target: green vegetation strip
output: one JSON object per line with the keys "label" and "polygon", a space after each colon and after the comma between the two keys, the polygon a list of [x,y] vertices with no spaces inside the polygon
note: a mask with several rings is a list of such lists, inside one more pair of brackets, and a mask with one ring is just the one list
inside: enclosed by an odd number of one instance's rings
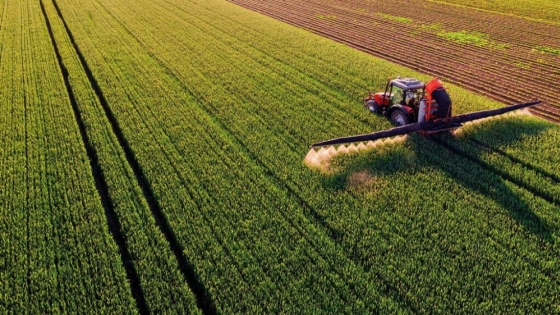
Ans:
{"label": "green vegetation strip", "polygon": [[470,32],[466,31],[452,32],[447,32],[443,31],[436,34],[439,36],[452,41],[463,44],[471,44],[479,47],[488,45],[489,41],[487,35],[479,32]]}
{"label": "green vegetation strip", "polygon": [[0,251],[0,314],[86,313],[91,312],[131,314],[136,310],[127,282],[126,274],[119,258],[118,249],[109,232],[103,207],[95,185],[87,155],[49,36],[48,30],[38,1],[0,1],[1,22],[0,33],[1,40],[0,73],[1,90],[0,157],[1,170],[0,229],[2,233]]}
{"label": "green vegetation strip", "polygon": [[64,66],[69,73],[69,79],[80,117],[88,133],[89,145],[95,150],[99,166],[103,171],[103,176],[106,181],[108,198],[114,209],[116,223],[123,232],[122,236],[126,243],[121,251],[130,251],[124,258],[126,263],[130,263],[140,281],[131,289],[139,291],[134,292],[145,305],[140,307],[140,312],[148,312],[161,313],[169,310],[178,313],[188,310],[195,313],[197,309],[193,295],[178,269],[178,262],[173,255],[170,246],[156,225],[156,221],[137,182],[136,176],[127,161],[125,153],[112,129],[108,119],[82,65],[60,18],[51,0],[45,0],[46,8],[56,40],[58,49],[64,61]]}
{"label": "green vegetation strip", "polygon": [[413,22],[413,20],[409,18],[397,16],[389,15],[391,14],[380,13],[376,13],[376,15],[380,16],[386,19],[399,22],[402,23],[408,24]]}
{"label": "green vegetation strip", "polygon": [[537,46],[533,49],[536,51],[543,53],[549,54],[556,55],[560,57],[560,49],[556,48],[549,47],[545,46]]}

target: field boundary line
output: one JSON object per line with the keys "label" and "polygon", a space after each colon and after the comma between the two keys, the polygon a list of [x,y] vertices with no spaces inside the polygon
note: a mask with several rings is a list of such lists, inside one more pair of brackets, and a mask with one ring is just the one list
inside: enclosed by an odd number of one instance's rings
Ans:
{"label": "field boundary line", "polygon": [[109,195],[108,190],[108,185],[99,163],[97,153],[95,149],[91,144],[84,121],[78,108],[76,99],[69,80],[69,73],[63,61],[47,14],[44,5],[43,0],[40,0],[40,4],[54,51],[63,77],[67,92],[80,133],[85,148],[89,159],[92,174],[95,180],[96,187],[104,209],[109,230],[119,249],[119,253],[129,281],[131,290],[140,314],[149,314],[149,309],[146,302],[138,274],[132,262],[132,257],[127,247],[126,240],[122,232],[121,226]]}

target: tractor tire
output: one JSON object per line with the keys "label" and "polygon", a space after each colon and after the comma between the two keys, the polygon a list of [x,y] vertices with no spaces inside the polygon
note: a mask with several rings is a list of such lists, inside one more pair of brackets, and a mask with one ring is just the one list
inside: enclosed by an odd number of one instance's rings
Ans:
{"label": "tractor tire", "polygon": [[401,110],[399,109],[395,109],[397,110],[392,111],[390,117],[391,122],[396,126],[402,126],[406,125],[410,123],[410,120],[408,116]]}
{"label": "tractor tire", "polygon": [[377,114],[381,114],[381,109],[379,105],[373,100],[369,100],[366,104],[366,106],[372,113]]}

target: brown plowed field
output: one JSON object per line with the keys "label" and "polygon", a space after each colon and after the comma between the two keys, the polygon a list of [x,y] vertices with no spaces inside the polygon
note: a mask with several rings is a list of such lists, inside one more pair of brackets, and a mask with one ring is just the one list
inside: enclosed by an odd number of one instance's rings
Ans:
{"label": "brown plowed field", "polygon": [[[460,7],[418,0],[285,0],[281,1],[265,0],[230,0],[231,2],[332,39],[376,56],[440,78],[507,104],[523,102],[538,98],[544,103],[533,110],[534,114],[549,120],[560,122],[560,87],[560,56],[557,51],[546,53],[540,52],[538,47],[560,48],[560,25],[547,23]],[[479,44],[472,42],[463,43],[449,39],[444,35],[457,32],[467,32],[482,40]]]}

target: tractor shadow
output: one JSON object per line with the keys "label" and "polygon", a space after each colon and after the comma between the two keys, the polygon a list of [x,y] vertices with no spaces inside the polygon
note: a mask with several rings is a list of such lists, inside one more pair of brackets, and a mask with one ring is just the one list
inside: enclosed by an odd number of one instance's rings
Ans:
{"label": "tractor shadow", "polygon": [[[432,136],[432,140],[415,134],[408,137],[403,143],[348,156],[333,161],[333,174],[325,176],[323,184],[326,188],[337,191],[351,189],[352,182],[357,174],[367,173],[373,178],[378,177],[391,178],[395,176],[413,176],[419,172],[428,173],[432,170],[438,170],[443,172],[464,188],[490,198],[508,210],[510,216],[531,233],[537,236],[547,243],[554,243],[554,238],[551,229],[532,209],[532,207],[507,185],[507,180],[499,174],[485,168],[475,161],[455,151],[450,151],[446,144],[451,145],[456,141],[461,140],[450,134]],[[505,118],[486,122],[483,128],[472,128],[463,132],[460,137],[483,139],[491,147],[512,145],[526,136],[539,134],[552,127],[550,123],[534,120]],[[486,152],[486,148],[478,148],[473,153],[472,149],[469,154],[471,158],[480,156]],[[426,192],[435,194],[435,199],[441,195],[437,192]],[[508,136],[497,138],[501,134]],[[391,189],[390,182],[387,189]]]}

